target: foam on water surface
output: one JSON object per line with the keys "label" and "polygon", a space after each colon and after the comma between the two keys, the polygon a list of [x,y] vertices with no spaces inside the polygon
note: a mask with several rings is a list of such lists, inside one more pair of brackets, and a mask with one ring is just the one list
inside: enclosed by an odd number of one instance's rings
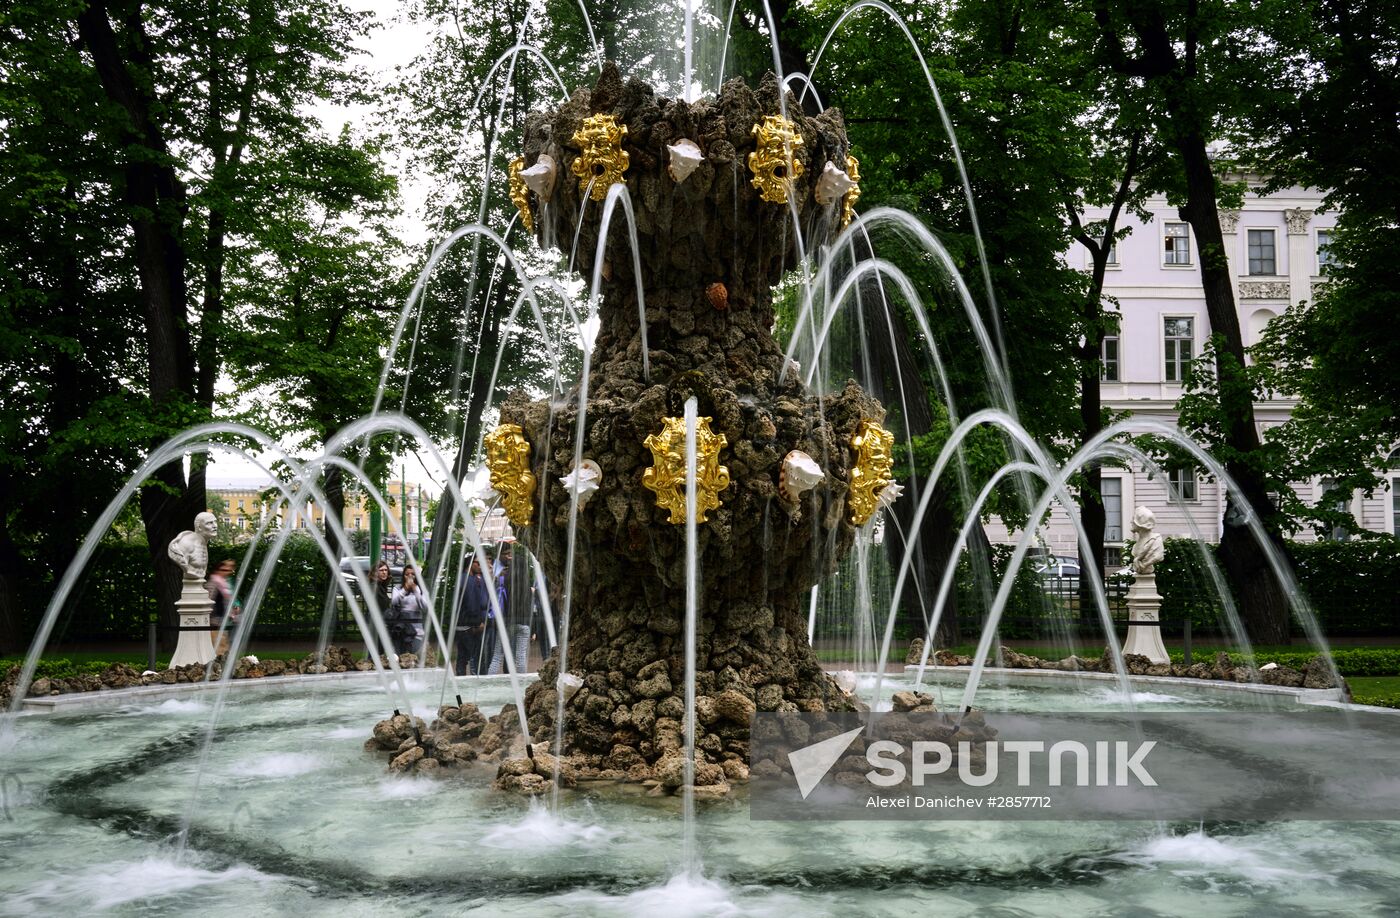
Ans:
{"label": "foam on water surface", "polygon": [[482,836],[480,844],[491,848],[538,851],[578,846],[594,849],[606,844],[616,835],[615,831],[596,824],[568,819],[551,812],[536,800],[531,799],[529,813],[517,822],[497,825]]}
{"label": "foam on water surface", "polygon": [[179,895],[218,886],[274,883],[282,879],[242,865],[213,869],[178,863],[173,858],[151,857],[138,861],[90,865],[77,872],[67,873],[40,881],[25,891],[6,897],[0,911],[5,914],[26,915],[49,913],[88,914],[139,902],[144,907],[154,906]]}
{"label": "foam on water surface", "polygon": [[241,765],[238,773],[249,777],[270,779],[289,778],[304,775],[322,768],[326,763],[322,757],[307,753],[286,752],[268,754],[254,758]]}
{"label": "foam on water surface", "polygon": [[1330,882],[1326,875],[1304,869],[1297,863],[1287,863],[1288,858],[1277,851],[1268,850],[1259,839],[1235,836],[1215,837],[1199,831],[1181,835],[1164,836],[1152,839],[1123,855],[1126,860],[1140,866],[1169,870],[1177,876],[1212,881],[1243,881],[1251,885],[1270,887],[1305,883]]}
{"label": "foam on water surface", "polygon": [[142,704],[125,706],[119,709],[119,713],[130,716],[201,714],[207,713],[211,709],[209,703],[196,699],[171,698],[155,704]]}
{"label": "foam on water surface", "polygon": [[829,914],[814,903],[783,892],[774,892],[758,887],[735,887],[695,873],[683,872],[672,877],[666,883],[623,894],[610,895],[590,892],[569,893],[555,900],[587,915],[617,915],[629,918],[651,918],[656,915],[671,918],[789,918],[798,914],[812,916]]}

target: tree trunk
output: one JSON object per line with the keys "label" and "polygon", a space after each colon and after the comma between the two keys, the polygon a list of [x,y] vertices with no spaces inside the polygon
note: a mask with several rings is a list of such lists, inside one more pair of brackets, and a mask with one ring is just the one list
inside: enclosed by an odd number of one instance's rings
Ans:
{"label": "tree trunk", "polygon": [[[1084,305],[1085,341],[1079,356],[1081,397],[1080,410],[1081,431],[1080,446],[1084,446],[1102,431],[1102,412],[1100,363],[1103,343],[1101,298],[1104,265],[1099,265],[1097,254],[1090,294]],[[1094,608],[1090,577],[1097,577],[1100,582],[1105,580],[1104,548],[1106,524],[1106,512],[1103,504],[1101,467],[1095,463],[1085,468],[1079,496],[1080,518],[1092,553],[1086,557],[1082,546],[1079,551],[1081,572],[1079,588],[1080,612]]]}
{"label": "tree trunk", "polygon": [[[912,531],[913,519],[921,495],[922,479],[917,473],[904,481],[905,495],[892,507],[893,526],[886,526],[884,544],[894,571],[898,571],[907,552],[912,552],[911,573],[901,596],[900,614],[914,637],[925,638],[927,618],[933,614],[937,590],[948,564],[956,566],[959,559],[954,550],[961,521],[954,516],[954,487],[947,472],[939,483],[922,520],[917,539]],[[900,405],[907,434],[912,438],[928,434],[933,424],[930,389],[919,374],[919,364],[909,343],[915,339],[901,323],[901,313],[892,308],[887,321],[883,298],[863,297],[860,302],[864,309],[863,335],[869,359],[865,374],[873,396],[885,404]],[[939,622],[939,635],[958,635],[958,597],[955,588],[948,593]],[[874,256],[861,242],[856,242],[857,261]]]}
{"label": "tree trunk", "polygon": [[[1290,600],[1280,580],[1273,575],[1268,557],[1271,546],[1284,566],[1290,564],[1263,477],[1251,461],[1261,446],[1255,425],[1251,387],[1241,376],[1247,364],[1217,207],[1218,183],[1207,152],[1205,119],[1210,113],[1201,106],[1201,76],[1196,64],[1200,24],[1194,3],[1188,11],[1181,43],[1172,40],[1163,9],[1153,4],[1127,5],[1126,14],[1142,48],[1140,58],[1128,59],[1105,1],[1099,0],[1094,11],[1113,67],[1123,73],[1159,83],[1168,141],[1181,161],[1187,196],[1179,215],[1190,225],[1199,250],[1203,292],[1212,333],[1218,337],[1216,369],[1224,447],[1230,456],[1224,465],[1240,491],[1228,493],[1219,554],[1236,593],[1243,622],[1253,642],[1278,644],[1288,641]],[[1245,524],[1251,513],[1263,522],[1268,535],[1264,545],[1258,542]]]}
{"label": "tree trunk", "polygon": [[20,605],[21,585],[24,581],[22,569],[23,562],[17,547],[11,538],[8,528],[0,522],[0,655],[16,655],[26,650],[29,630],[26,611]]}
{"label": "tree trunk", "polygon": [[[149,363],[148,389],[156,417],[184,402],[194,403],[196,379],[193,349],[187,322],[186,255],[183,238],[187,208],[186,189],[175,172],[163,132],[153,113],[159,109],[151,94],[155,80],[139,3],[127,11],[122,42],[117,40],[103,0],[91,0],[78,16],[80,38],[90,53],[105,93],[129,116],[128,142],[143,152],[132,157],[123,168],[124,198],[133,232],[144,310]],[[169,540],[192,524],[194,515],[205,508],[203,463],[193,463],[188,482],[179,458],[156,471],[152,484],[142,488],[140,503],[156,577],[161,618],[168,628],[178,624],[174,603],[179,598],[182,573],[166,553]],[[173,647],[176,631],[163,631],[163,646]],[[138,83],[132,71],[147,77]]]}
{"label": "tree trunk", "polygon": [[[911,637],[926,638],[927,618],[932,616],[939,586],[948,565],[957,566],[960,557],[954,551],[961,522],[955,515],[954,487],[945,476],[936,487],[923,519],[917,541],[912,548],[914,559],[901,601],[902,618],[911,627]],[[906,494],[889,510],[898,526],[886,525],[885,544],[895,573],[909,547],[903,535],[910,533],[917,504],[912,491],[906,488]],[[958,594],[955,581],[947,596],[935,636],[935,646],[946,647],[958,643],[960,638]],[[901,655],[893,654],[891,659],[897,663]]]}
{"label": "tree trunk", "polygon": [[[1249,459],[1261,448],[1254,417],[1252,390],[1242,375],[1246,365],[1243,342],[1216,203],[1216,178],[1210,166],[1204,137],[1194,130],[1180,133],[1176,144],[1186,170],[1187,199],[1179,214],[1190,224],[1200,249],[1202,283],[1212,332],[1223,341],[1217,347],[1216,373],[1225,443],[1232,458],[1225,465],[1240,491],[1228,493],[1220,546],[1220,557],[1236,591],[1242,620],[1252,640],[1263,644],[1288,643],[1290,598],[1270,568],[1268,553],[1270,544],[1286,567],[1291,563],[1276,523],[1274,509],[1267,496],[1267,484]],[[1268,542],[1261,545],[1245,523],[1250,511],[1267,525]]]}

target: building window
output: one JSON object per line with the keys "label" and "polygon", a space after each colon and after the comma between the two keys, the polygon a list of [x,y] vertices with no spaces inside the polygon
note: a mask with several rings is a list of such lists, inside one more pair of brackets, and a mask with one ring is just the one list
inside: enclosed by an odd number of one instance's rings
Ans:
{"label": "building window", "polygon": [[[1321,504],[1328,509],[1340,514],[1349,513],[1350,494],[1336,486],[1334,482],[1328,480],[1323,482],[1323,493]],[[1343,525],[1337,525],[1332,527],[1330,531],[1324,538],[1329,541],[1343,542],[1351,540],[1351,531]]]}
{"label": "building window", "polygon": [[1106,520],[1104,540],[1109,543],[1119,543],[1123,541],[1123,506],[1122,479],[1118,477],[1102,477],[1101,482],[1101,494]]}
{"label": "building window", "polygon": [[1316,253],[1317,273],[1321,275],[1329,274],[1332,267],[1336,264],[1336,260],[1330,249],[1332,242],[1333,231],[1329,230],[1318,230],[1316,235],[1317,243]]}
{"label": "building window", "polygon": [[1119,259],[1116,245],[1116,241],[1110,243],[1107,257],[1106,264],[1110,266],[1115,266],[1119,265]]}
{"label": "building window", "polygon": [[1400,536],[1400,478],[1392,478],[1391,483],[1392,505],[1392,532]]}
{"label": "building window", "polygon": [[1116,382],[1120,380],[1119,367],[1119,338],[1115,336],[1105,336],[1102,340],[1101,363],[1101,381]]}
{"label": "building window", "polygon": [[1171,265],[1191,265],[1190,241],[1188,225],[1184,223],[1167,223],[1165,227],[1164,250],[1164,264]]}
{"label": "building window", "polygon": [[1189,466],[1175,466],[1168,470],[1169,499],[1173,502],[1184,502],[1197,500],[1197,488],[1198,484],[1195,469]]}
{"label": "building window", "polygon": [[1248,233],[1248,274],[1253,275],[1276,275],[1275,231],[1271,229],[1250,229]]}
{"label": "building window", "polygon": [[245,508],[245,504],[244,499],[239,499],[237,503],[237,509],[242,512]]}
{"label": "building window", "polygon": [[1168,382],[1183,382],[1192,357],[1194,336],[1193,331],[1194,319],[1187,317],[1169,317],[1164,319],[1165,371],[1164,379]]}
{"label": "building window", "polygon": [[[361,530],[362,526],[362,517],[358,515],[354,517],[354,530]],[[690,473],[687,471],[687,476]],[[689,484],[686,486],[689,487]]]}

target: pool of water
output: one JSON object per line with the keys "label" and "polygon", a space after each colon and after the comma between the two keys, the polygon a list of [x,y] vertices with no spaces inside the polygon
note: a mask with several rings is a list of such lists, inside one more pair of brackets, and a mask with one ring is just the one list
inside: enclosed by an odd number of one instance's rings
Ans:
{"label": "pool of water", "polygon": [[[1394,823],[1167,824],[1119,822],[887,822],[783,823],[751,821],[744,800],[700,801],[696,832],[704,869],[700,875],[681,874],[680,801],[586,791],[566,796],[561,814],[489,789],[490,770],[431,778],[391,776],[362,746],[373,722],[399,706],[373,681],[327,682],[275,692],[233,693],[214,723],[212,698],[163,700],[79,715],[21,717],[0,757],[0,914],[259,914],[416,915],[420,914],[709,916],[748,915],[1144,915],[1383,914],[1400,900],[1400,836]],[[1123,708],[1123,694],[1110,685],[1069,680],[1052,688],[988,685],[977,697],[988,710],[1049,711]],[[1290,699],[1215,696],[1157,688],[1132,695],[1135,705],[1162,710],[1291,705]],[[464,679],[457,690],[492,713],[511,699],[505,683]],[[420,675],[412,687],[414,712],[430,718],[444,692],[440,680]],[[911,685],[901,675],[884,680],[886,694]],[[175,840],[187,816],[192,828],[182,852]],[[959,685],[932,689],[955,705]]]}

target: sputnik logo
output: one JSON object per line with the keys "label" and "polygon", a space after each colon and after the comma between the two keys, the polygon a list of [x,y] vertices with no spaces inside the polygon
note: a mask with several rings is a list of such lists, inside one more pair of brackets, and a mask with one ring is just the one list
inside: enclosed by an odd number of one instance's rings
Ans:
{"label": "sputnik logo", "polygon": [[858,727],[850,731],[790,752],[788,757],[802,797],[805,800],[844,753],[856,736],[863,731],[864,727]]}

